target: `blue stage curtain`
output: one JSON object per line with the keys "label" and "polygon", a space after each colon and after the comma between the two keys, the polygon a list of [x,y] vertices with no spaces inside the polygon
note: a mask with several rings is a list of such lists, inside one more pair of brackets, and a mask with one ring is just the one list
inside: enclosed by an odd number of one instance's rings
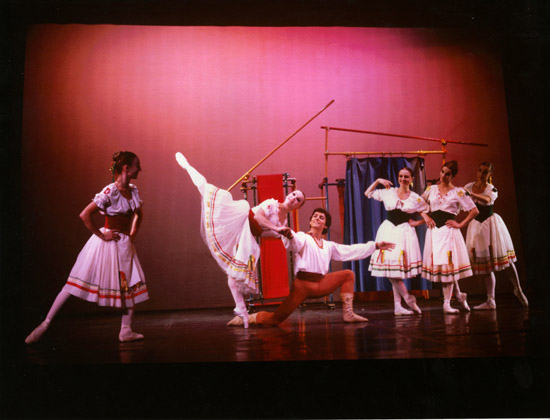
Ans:
{"label": "blue stage curtain", "polygon": [[[376,179],[381,178],[390,180],[394,186],[398,187],[398,173],[404,166],[413,170],[414,178],[412,190],[419,194],[424,192],[426,185],[424,165],[424,159],[420,157],[409,158],[403,157],[379,157],[359,159],[353,157],[347,161],[346,174],[344,208],[345,213],[344,222],[344,243],[349,244],[362,243],[375,239],[378,228],[387,216],[382,202],[365,197],[364,192]],[[363,260],[344,263],[344,268],[350,269],[354,271],[356,278],[355,290],[359,292],[378,291],[392,291],[391,283],[385,278],[372,277],[368,269],[370,258]],[[408,290],[422,290],[431,289],[431,283],[419,276],[404,281]],[[416,228],[421,250],[424,246],[426,227],[424,223]]]}

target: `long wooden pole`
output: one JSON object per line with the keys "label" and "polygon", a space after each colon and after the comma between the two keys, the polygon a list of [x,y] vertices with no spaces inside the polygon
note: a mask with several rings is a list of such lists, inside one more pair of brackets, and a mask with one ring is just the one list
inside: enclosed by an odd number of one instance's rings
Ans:
{"label": "long wooden pole", "polygon": [[300,131],[314,119],[329,107],[335,101],[332,100],[315,115],[310,119],[290,136],[286,139],[278,146],[270,152],[250,169],[244,174],[228,188],[228,191],[231,191],[239,182],[248,177],[251,172],[261,164],[268,158],[276,151],[280,148]]}
{"label": "long wooden pole", "polygon": [[488,144],[468,142],[447,139],[418,136],[407,135],[381,132],[361,130],[341,128],[335,127],[322,126],[321,128],[326,130],[341,131],[359,133],[387,136],[405,138],[421,140],[432,141],[436,141],[442,143],[451,143],[476,146],[488,147]]}

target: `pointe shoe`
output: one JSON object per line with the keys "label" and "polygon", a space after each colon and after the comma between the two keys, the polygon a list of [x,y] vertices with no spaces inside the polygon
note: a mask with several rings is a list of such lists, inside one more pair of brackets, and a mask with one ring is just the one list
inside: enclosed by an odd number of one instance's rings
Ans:
{"label": "pointe shoe", "polygon": [[523,293],[519,288],[514,288],[513,293],[514,291],[514,295],[518,298],[520,302],[523,306],[527,307],[529,306],[528,301],[526,297]]}
{"label": "pointe shoe", "polygon": [[50,320],[45,320],[40,324],[26,337],[25,342],[27,344],[32,344],[39,341],[44,333],[46,332],[50,324]]}
{"label": "pointe shoe", "polygon": [[447,314],[454,314],[459,313],[459,310],[452,308],[449,301],[445,301],[443,307],[443,312]]}
{"label": "pointe shoe", "polygon": [[[242,317],[238,315],[237,315],[230,321],[225,325],[232,326],[242,326],[244,325],[244,321]],[[256,319],[258,313],[255,313],[247,316],[247,326],[244,328],[248,328],[248,324],[252,324],[253,325],[257,324]]]}
{"label": "pointe shoe", "polygon": [[130,328],[124,327],[120,329],[119,337],[119,341],[124,342],[136,341],[139,340],[144,339],[144,336],[141,334],[133,332]]}
{"label": "pointe shoe", "polygon": [[353,312],[345,312],[343,316],[344,323],[345,322],[349,323],[362,322],[368,322],[368,319],[361,316]]}
{"label": "pointe shoe", "polygon": [[416,302],[416,297],[413,295],[408,295],[408,296],[405,300],[407,304],[415,313],[420,314],[422,313],[421,309],[419,307]]}
{"label": "pointe shoe", "polygon": [[175,155],[176,159],[178,163],[182,168],[187,169],[187,168],[189,165],[188,161],[182,153],[178,152]]}
{"label": "pointe shoe", "polygon": [[400,305],[396,305],[394,311],[394,315],[397,316],[413,315],[413,311],[405,309]]}
{"label": "pointe shoe", "polygon": [[467,294],[465,293],[458,293],[457,296],[457,300],[466,311],[470,311],[470,308],[467,302]]}
{"label": "pointe shoe", "polygon": [[476,310],[495,310],[496,308],[496,304],[494,299],[492,298],[488,298],[485,302],[481,304],[474,307],[473,309]]}
{"label": "pointe shoe", "polygon": [[234,312],[236,315],[242,319],[242,326],[243,324],[245,329],[249,327],[249,315],[247,310],[245,309],[243,310],[235,309]]}

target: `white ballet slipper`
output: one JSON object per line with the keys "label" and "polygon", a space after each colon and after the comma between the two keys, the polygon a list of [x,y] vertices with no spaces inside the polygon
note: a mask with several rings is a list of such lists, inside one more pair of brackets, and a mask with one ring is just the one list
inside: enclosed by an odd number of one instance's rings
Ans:
{"label": "white ballet slipper", "polygon": [[26,337],[25,342],[27,344],[32,344],[38,342],[47,330],[50,324],[50,320],[45,320],[40,324]]}
{"label": "white ballet slipper", "polygon": [[141,334],[133,332],[130,327],[122,327],[119,334],[119,341],[123,342],[127,342],[141,340],[145,337]]}
{"label": "white ballet slipper", "polygon": [[189,165],[189,163],[188,161],[182,153],[178,152],[175,155],[176,159],[178,163],[183,169],[187,169]]}
{"label": "white ballet slipper", "polygon": [[416,302],[417,301],[415,296],[409,294],[405,299],[405,300],[407,304],[415,313],[420,314],[422,313],[421,309],[419,307]]}
{"label": "white ballet slipper", "polygon": [[513,293],[514,291],[514,295],[518,298],[520,302],[523,306],[528,307],[529,305],[528,301],[526,297],[523,293],[519,288],[514,288]]}
{"label": "white ballet slipper", "polygon": [[474,307],[473,309],[476,310],[495,310],[496,308],[496,304],[494,299],[492,298],[488,298],[485,302],[481,304]]}
{"label": "white ballet slipper", "polygon": [[413,315],[413,311],[405,309],[401,305],[396,303],[394,309],[394,315],[396,316],[400,316]]}
{"label": "white ballet slipper", "polygon": [[466,311],[470,311],[470,308],[467,302],[467,294],[465,293],[458,293],[457,296],[457,300]]}
{"label": "white ballet slipper", "polygon": [[459,313],[459,310],[451,307],[450,302],[451,301],[444,301],[443,308],[443,312],[447,314],[454,314]]}

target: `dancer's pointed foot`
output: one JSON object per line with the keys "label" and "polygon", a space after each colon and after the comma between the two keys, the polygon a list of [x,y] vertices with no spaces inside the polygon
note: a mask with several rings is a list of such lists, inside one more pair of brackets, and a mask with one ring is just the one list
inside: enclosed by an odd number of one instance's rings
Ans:
{"label": "dancer's pointed foot", "polygon": [[416,298],[414,295],[410,295],[410,293],[405,299],[405,300],[407,304],[415,313],[420,314],[422,313],[421,309],[419,307],[416,302]]}
{"label": "dancer's pointed foot", "polygon": [[528,307],[529,305],[528,301],[526,297],[523,293],[521,289],[517,288],[514,288],[513,293],[514,291],[514,295],[518,298],[520,302],[523,306]]}
{"label": "dancer's pointed foot", "polygon": [[400,316],[413,315],[413,311],[405,309],[400,305],[395,305],[394,311],[394,315],[396,316]]}
{"label": "dancer's pointed foot", "polygon": [[48,328],[50,324],[50,320],[45,320],[40,324],[26,337],[25,342],[27,344],[32,344],[39,341]]}
{"label": "dancer's pointed foot", "polygon": [[136,341],[139,340],[144,339],[144,336],[141,334],[133,332],[130,327],[124,327],[120,329],[119,337],[119,341],[124,342]]}
{"label": "dancer's pointed foot", "polygon": [[450,303],[449,301],[445,301],[443,307],[443,312],[447,314],[454,314],[459,313],[459,310],[451,307]]}
{"label": "dancer's pointed foot", "polygon": [[473,309],[476,310],[495,310],[496,308],[496,304],[494,299],[492,298],[488,298],[485,302],[481,304],[474,307]]}
{"label": "dancer's pointed foot", "polygon": [[465,293],[458,293],[457,296],[457,300],[466,311],[470,311],[470,308],[467,302],[467,294]]}
{"label": "dancer's pointed foot", "polygon": [[179,152],[178,151],[175,155],[176,159],[178,163],[182,168],[187,169],[189,165],[189,163],[183,154]]}
{"label": "dancer's pointed foot", "polygon": [[245,307],[244,309],[235,309],[234,312],[236,315],[242,319],[242,325],[243,325],[245,329],[249,327],[249,316],[248,312]]}

